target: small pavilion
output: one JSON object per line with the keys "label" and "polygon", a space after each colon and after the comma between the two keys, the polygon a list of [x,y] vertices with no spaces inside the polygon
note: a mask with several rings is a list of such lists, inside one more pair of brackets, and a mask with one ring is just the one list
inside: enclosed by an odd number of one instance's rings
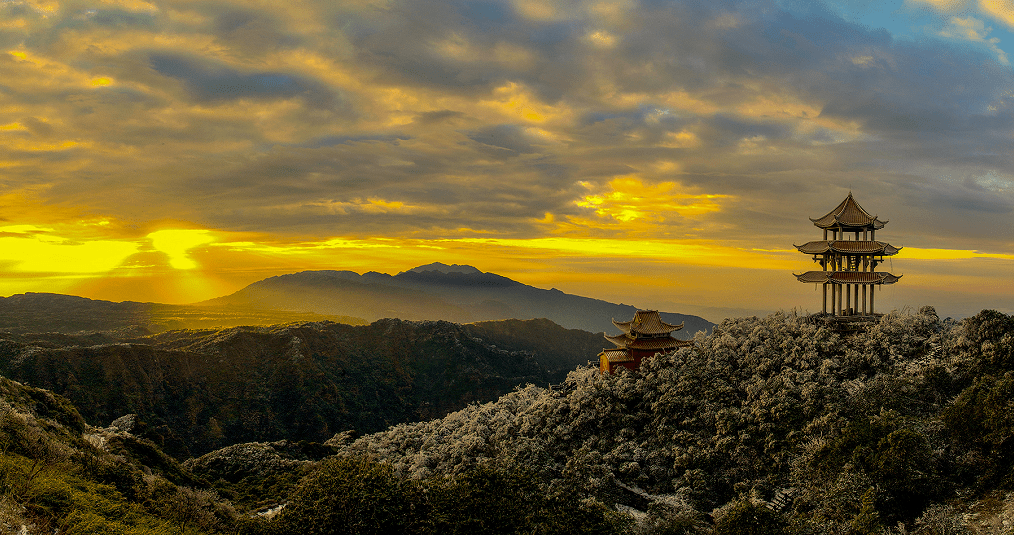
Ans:
{"label": "small pavilion", "polygon": [[810,218],[814,225],[823,230],[823,240],[809,242],[795,246],[799,251],[813,257],[813,261],[820,264],[823,270],[794,274],[799,282],[819,284],[823,285],[823,301],[822,312],[837,319],[861,321],[875,315],[875,289],[883,285],[895,283],[901,278],[888,272],[876,271],[876,267],[887,257],[897,254],[901,248],[876,240],[876,231],[882,229],[887,223],[868,213],[854,199],[851,193],[832,211],[820,218]]}
{"label": "small pavilion", "polygon": [[684,324],[674,325],[662,321],[657,310],[636,311],[632,321],[623,322],[611,321],[615,326],[623,331],[623,334],[613,336],[605,335],[605,338],[615,344],[616,349],[605,349],[598,355],[600,360],[600,373],[612,373],[620,366],[634,371],[639,367],[643,359],[653,356],[658,353],[665,353],[681,347],[692,346],[692,341],[680,340],[672,337],[672,333],[683,328]]}

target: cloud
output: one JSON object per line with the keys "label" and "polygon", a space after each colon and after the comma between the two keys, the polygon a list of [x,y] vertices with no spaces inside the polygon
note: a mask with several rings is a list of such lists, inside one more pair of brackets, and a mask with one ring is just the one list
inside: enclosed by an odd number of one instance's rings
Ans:
{"label": "cloud", "polygon": [[295,74],[280,72],[260,72],[244,73],[222,65],[169,53],[151,53],[150,58],[151,67],[160,74],[179,80],[184,84],[193,98],[203,101],[233,100],[247,98],[260,100],[281,99],[301,97],[316,106],[332,106],[336,99],[335,93],[319,82]]}
{"label": "cloud", "polygon": [[524,131],[516,125],[493,125],[478,131],[467,133],[468,138],[479,143],[483,146],[501,150],[491,152],[494,156],[528,154],[536,152],[529,138]]}
{"label": "cloud", "polygon": [[981,43],[989,49],[996,55],[999,62],[1004,65],[1010,65],[1007,53],[998,46],[1000,39],[996,37],[991,38],[987,37],[993,28],[986,27],[982,21],[973,17],[952,17],[948,26],[939,33],[942,37],[964,39],[976,43]]}
{"label": "cloud", "polygon": [[[919,221],[924,211],[958,218],[947,232],[982,245],[1001,239],[973,225],[1007,213],[1014,199],[1010,188],[973,189],[966,177],[1011,176],[1012,75],[985,15],[958,11],[978,5],[934,4],[949,13],[930,38],[898,38],[884,28],[853,23],[811,3],[620,1],[533,2],[394,0],[385,2],[291,3],[281,6],[225,3],[125,2],[44,12],[22,3],[0,3],[0,24],[0,68],[10,75],[0,82],[0,142],[12,149],[0,157],[1,183],[45,184],[46,203],[77,206],[121,220],[180,219],[211,228],[328,237],[403,236],[442,239],[488,232],[514,239],[536,239],[553,233],[621,236],[636,221],[638,233],[685,240],[689,235],[730,242],[783,242],[806,231],[806,218],[837,203],[851,187],[887,207],[896,221]],[[717,207],[694,218],[672,215],[707,195]],[[617,177],[637,177],[647,195],[629,203],[619,197],[629,190]],[[933,225],[911,225],[909,241],[935,241]],[[581,206],[596,195],[602,207]]]}
{"label": "cloud", "polygon": [[1009,0],[979,0],[979,7],[987,14],[996,20],[1010,27],[1014,27],[1014,4]]}

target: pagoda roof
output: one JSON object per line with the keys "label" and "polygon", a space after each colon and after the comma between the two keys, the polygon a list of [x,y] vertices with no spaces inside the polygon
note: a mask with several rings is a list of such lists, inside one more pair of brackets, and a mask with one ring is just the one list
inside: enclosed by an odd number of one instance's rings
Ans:
{"label": "pagoda roof", "polygon": [[684,323],[677,325],[670,324],[662,321],[657,310],[640,310],[635,312],[634,318],[630,321],[624,322],[618,322],[613,318],[612,323],[626,334],[655,335],[668,334],[683,328]]}
{"label": "pagoda roof", "polygon": [[621,349],[604,349],[598,356],[605,356],[609,363],[635,362],[635,360],[626,349],[619,348]]}
{"label": "pagoda roof", "polygon": [[619,348],[651,350],[659,350],[670,349],[678,347],[686,347],[692,344],[692,342],[669,337],[645,338],[633,338],[626,335],[619,335],[613,336],[605,335],[605,338],[613,343]]}
{"label": "pagoda roof", "polygon": [[870,229],[875,230],[883,228],[887,222],[881,221],[875,216],[868,213],[856,202],[850,192],[844,201],[833,210],[824,216],[816,219],[810,218],[817,227],[825,229],[836,228]]}
{"label": "pagoda roof", "polygon": [[831,240],[821,240],[819,241],[812,241],[802,245],[794,245],[801,252],[807,254],[821,254],[829,252],[833,252],[843,254],[868,254],[886,256],[891,256],[897,254],[902,248],[893,246],[885,242],[875,241]]}
{"label": "pagoda roof", "polygon": [[799,282],[810,283],[860,284],[892,284],[898,281],[901,277],[885,272],[838,271],[810,271],[802,274],[794,274]]}

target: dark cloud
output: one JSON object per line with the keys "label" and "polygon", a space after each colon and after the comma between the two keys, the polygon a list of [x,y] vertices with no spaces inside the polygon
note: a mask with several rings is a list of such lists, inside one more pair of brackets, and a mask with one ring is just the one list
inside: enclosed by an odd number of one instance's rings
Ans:
{"label": "dark cloud", "polygon": [[158,23],[157,17],[150,13],[138,13],[115,9],[93,9],[84,12],[69,21],[68,26],[83,26],[87,24],[92,24],[111,29],[141,28],[146,29],[155,29]]}
{"label": "dark cloud", "polygon": [[350,144],[365,142],[380,142],[397,144],[397,142],[411,139],[410,136],[402,134],[386,134],[382,135],[339,136],[326,136],[318,138],[300,144],[297,146],[308,148],[317,148],[328,147],[337,145]]}
{"label": "dark cloud", "polygon": [[47,138],[53,135],[54,131],[54,127],[50,124],[41,120],[36,117],[24,117],[19,121],[34,135],[43,138]]}
{"label": "dark cloud", "polygon": [[509,155],[527,154],[536,153],[535,149],[528,137],[518,125],[496,125],[466,134],[469,138],[485,146],[501,149]]}
{"label": "dark cloud", "polygon": [[461,112],[452,110],[441,110],[439,111],[425,112],[418,115],[417,122],[424,125],[437,123],[450,120],[461,118],[465,116],[465,114]]}
{"label": "dark cloud", "polygon": [[304,41],[297,36],[289,34],[283,30],[278,20],[262,11],[244,10],[229,10],[218,14],[214,17],[214,33],[221,39],[232,46],[249,54],[258,55],[279,48],[291,48],[299,45]]}
{"label": "dark cloud", "polygon": [[971,192],[963,191],[956,194],[939,196],[936,200],[938,203],[950,205],[952,207],[962,210],[981,212],[997,215],[1008,214],[1014,211],[1014,202],[991,195],[983,194],[973,195]]}
{"label": "dark cloud", "polygon": [[465,19],[463,23],[478,32],[495,34],[502,33],[506,29],[516,26],[519,22],[514,12],[505,1],[481,1],[460,1],[454,2],[456,12]]}
{"label": "dark cloud", "polygon": [[182,81],[192,98],[202,101],[214,101],[233,100],[245,98],[261,100],[283,99],[301,97],[315,107],[329,107],[342,104],[334,90],[317,81],[296,74],[280,72],[264,72],[244,73],[217,63],[169,53],[151,53],[150,58],[150,67],[162,75]]}

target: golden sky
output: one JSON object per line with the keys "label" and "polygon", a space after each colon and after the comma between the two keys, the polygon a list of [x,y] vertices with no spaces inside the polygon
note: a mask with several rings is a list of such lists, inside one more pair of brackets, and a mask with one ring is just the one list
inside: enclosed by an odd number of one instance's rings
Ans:
{"label": "golden sky", "polygon": [[791,276],[814,265],[791,247],[823,236],[808,220],[831,211],[851,190],[862,207],[891,223],[877,237],[905,249],[885,266],[904,278],[878,298],[878,309],[932,304],[943,315],[964,316],[988,307],[1014,313],[1014,161],[1014,81],[1008,56],[1014,43],[1014,1],[900,0],[878,3],[817,1],[525,0],[362,0],[289,2],[94,0],[4,0],[0,5],[0,293],[58,292],[100,299],[187,303],[224,295],[269,276],[311,269],[396,272],[432,262],[468,264],[524,283],[643,307],[690,313],[759,313],[779,309],[817,310],[821,296]]}

